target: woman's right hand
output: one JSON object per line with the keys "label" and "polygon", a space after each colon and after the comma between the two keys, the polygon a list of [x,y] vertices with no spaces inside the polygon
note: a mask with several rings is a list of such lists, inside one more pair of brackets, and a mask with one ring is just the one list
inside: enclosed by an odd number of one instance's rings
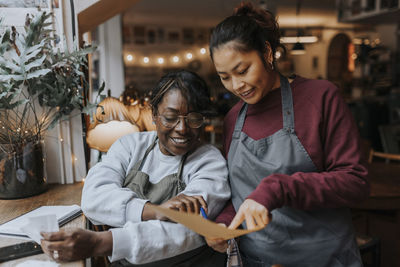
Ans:
{"label": "woman's right hand", "polygon": [[251,230],[254,229],[260,229],[265,227],[272,219],[271,215],[265,207],[259,203],[251,199],[246,199],[241,205],[240,207],[228,228],[231,229],[235,229],[240,226],[242,222],[246,221],[247,229]]}
{"label": "woman's right hand", "polygon": [[[194,196],[189,196],[184,194],[180,194],[159,205],[162,207],[170,209],[198,214],[200,213],[200,207],[204,207],[203,208],[207,214],[208,211],[207,204],[202,196],[198,195]],[[162,214],[155,211],[149,206],[153,205],[149,202],[147,202],[144,207],[142,214],[142,221],[149,220],[155,220],[153,219],[159,220],[168,221],[168,218]]]}

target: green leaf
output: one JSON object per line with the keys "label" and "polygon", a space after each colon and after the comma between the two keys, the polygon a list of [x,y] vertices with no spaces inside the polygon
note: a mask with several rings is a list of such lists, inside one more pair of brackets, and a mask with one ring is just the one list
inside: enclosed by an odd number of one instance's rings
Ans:
{"label": "green leaf", "polygon": [[14,62],[19,64],[20,62],[20,57],[16,52],[14,49],[9,51],[10,59],[14,61]]}
{"label": "green leaf", "polygon": [[27,73],[26,79],[39,78],[37,77],[43,76],[52,71],[49,69],[39,69],[41,70],[37,70],[28,74]]}
{"label": "green leaf", "polygon": [[19,81],[24,80],[24,76],[22,75],[12,75],[14,74],[7,75],[1,74],[0,77],[0,82],[4,82],[12,80]]}
{"label": "green leaf", "polygon": [[26,65],[25,68],[26,72],[29,72],[32,68],[41,66],[46,58],[47,55],[45,53],[41,58],[37,59],[34,61]]}
{"label": "green leaf", "polygon": [[10,69],[15,72],[21,73],[21,67],[15,64],[11,61],[10,60],[6,60],[4,57],[0,57],[0,64]]}

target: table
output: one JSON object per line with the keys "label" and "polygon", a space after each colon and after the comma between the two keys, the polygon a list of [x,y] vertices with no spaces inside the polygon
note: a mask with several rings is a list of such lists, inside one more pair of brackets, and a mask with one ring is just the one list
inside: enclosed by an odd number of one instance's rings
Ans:
{"label": "table", "polygon": [[400,266],[400,260],[397,255],[400,250],[400,164],[395,162],[387,164],[383,162],[374,162],[368,165],[369,174],[369,178],[371,189],[370,195],[368,199],[353,206],[353,221],[356,231],[362,234],[374,237],[378,237],[381,241],[382,256],[381,257],[381,267]]}
{"label": "table", "polygon": [[[83,183],[78,183],[65,185],[55,184],[50,184],[47,191],[39,195],[22,199],[4,200],[0,199],[0,225],[18,216],[44,205],[71,205],[76,204],[80,206]],[[0,264],[1,267],[10,267],[29,259],[48,261],[52,259],[44,254],[40,254],[32,256],[18,259]],[[66,224],[61,228],[70,228],[74,227],[85,228],[86,224],[85,217],[82,215]],[[1,236],[0,239],[0,247],[7,246],[27,241],[25,240],[5,237]],[[81,267],[85,266],[85,262],[83,259],[82,261],[78,261],[66,263],[61,263],[60,266],[65,267]]]}

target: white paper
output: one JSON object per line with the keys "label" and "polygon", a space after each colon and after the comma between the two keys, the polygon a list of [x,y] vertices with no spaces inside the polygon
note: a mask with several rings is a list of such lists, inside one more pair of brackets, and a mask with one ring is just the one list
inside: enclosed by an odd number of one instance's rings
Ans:
{"label": "white paper", "polygon": [[51,261],[46,261],[32,260],[28,260],[26,261],[25,261],[15,266],[18,267],[55,267],[59,266],[59,264],[55,262]]}
{"label": "white paper", "polygon": [[56,216],[55,214],[51,214],[49,215],[43,215],[34,217],[30,217],[27,219],[27,223],[23,226],[21,228],[22,232],[23,232],[32,239],[39,244],[40,244],[40,240],[42,239],[41,232],[55,232],[59,231],[59,227]]}
{"label": "white paper", "polygon": [[[34,210],[16,218],[4,224],[0,225],[0,235],[12,236],[14,238],[21,238],[25,239],[28,237],[25,232],[21,230],[24,226],[30,223],[29,218],[41,216],[51,215],[55,215],[56,219],[57,227],[60,222],[69,217],[79,213],[81,209],[78,205],[71,205],[69,206],[42,206]],[[50,222],[45,222],[46,225],[49,225],[53,228],[52,224],[47,224]],[[35,221],[41,219],[34,219],[34,222],[38,223]]]}

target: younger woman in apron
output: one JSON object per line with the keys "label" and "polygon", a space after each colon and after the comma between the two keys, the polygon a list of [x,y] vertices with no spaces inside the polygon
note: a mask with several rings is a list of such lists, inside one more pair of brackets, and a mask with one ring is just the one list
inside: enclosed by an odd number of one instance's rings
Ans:
{"label": "younger woman in apron", "polygon": [[220,152],[214,146],[202,144],[200,140],[204,119],[210,112],[210,100],[206,84],[198,75],[187,71],[179,71],[168,74],[162,78],[158,85],[152,92],[153,98],[151,103],[156,132],[139,132],[122,137],[113,144],[100,163],[96,164],[88,173],[82,193],[82,211],[95,224],[105,224],[113,227],[109,231],[99,232],[77,229],[44,235],[42,247],[47,254],[57,257],[57,261],[66,261],[101,255],[108,256],[113,266],[224,266],[225,255],[215,251],[206,245],[203,238],[182,225],[170,222],[161,214],[154,212],[151,208],[151,204],[158,204],[168,208],[184,211],[198,213],[201,206],[206,209],[211,219],[217,215],[230,197],[230,191],[227,179],[228,174],[226,162]]}
{"label": "younger woman in apron", "polygon": [[[229,178],[232,191],[232,201],[217,218],[217,222],[224,223],[231,228],[244,227],[250,228],[267,226],[261,230],[239,238],[239,248],[244,266],[269,266],[280,264],[286,267],[313,266],[362,266],[352,227],[350,213],[347,207],[368,197],[369,187],[366,180],[367,170],[362,164],[357,129],[350,112],[335,86],[328,81],[307,79],[297,76],[290,82],[275,69],[275,54],[280,40],[278,24],[271,13],[263,9],[258,9],[249,4],[243,4],[236,9],[234,15],[227,18],[214,28],[210,42],[210,53],[218,74],[225,88],[241,99],[227,114],[224,125],[225,137],[225,151],[228,162]],[[227,241],[207,240],[208,244],[218,251],[226,251]]]}

